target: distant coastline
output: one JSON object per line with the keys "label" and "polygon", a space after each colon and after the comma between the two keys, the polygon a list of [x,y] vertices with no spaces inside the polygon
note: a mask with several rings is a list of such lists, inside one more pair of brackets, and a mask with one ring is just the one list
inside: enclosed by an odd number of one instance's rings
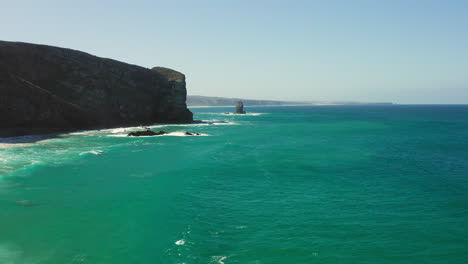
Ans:
{"label": "distant coastline", "polygon": [[[343,104],[287,104],[277,105],[271,104],[273,105],[249,105],[251,106],[262,107],[281,106],[289,107],[292,106],[320,106],[345,105]],[[228,107],[233,107],[233,105],[215,105],[217,106],[209,105],[199,105],[193,106],[189,105],[186,107],[191,108],[211,108],[215,107],[219,108]]]}
{"label": "distant coastline", "polygon": [[187,95],[187,106],[192,108],[215,107],[227,107],[235,105],[237,101],[242,100],[246,105],[253,106],[317,106],[324,105],[322,106],[331,105],[391,105],[394,103],[388,102],[365,102],[343,101],[330,102],[318,101],[287,101],[265,100],[246,99],[238,98],[214,97],[207,96],[191,95]]}

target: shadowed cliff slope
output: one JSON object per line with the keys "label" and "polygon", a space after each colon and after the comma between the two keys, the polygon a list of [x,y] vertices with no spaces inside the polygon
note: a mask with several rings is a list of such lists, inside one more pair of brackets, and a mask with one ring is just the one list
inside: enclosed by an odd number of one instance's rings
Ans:
{"label": "shadowed cliff slope", "polygon": [[80,51],[43,45],[0,41],[0,137],[49,132],[55,132],[84,129],[159,123],[185,123],[193,121],[192,114],[186,107],[186,99],[185,76],[181,73],[166,68],[158,67],[153,70],[109,59],[97,57]]}

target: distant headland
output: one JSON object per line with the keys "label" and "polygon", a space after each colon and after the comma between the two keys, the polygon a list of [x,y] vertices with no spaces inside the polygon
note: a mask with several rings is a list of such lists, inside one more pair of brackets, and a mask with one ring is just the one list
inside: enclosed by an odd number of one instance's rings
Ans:
{"label": "distant headland", "polygon": [[269,105],[273,106],[296,105],[361,105],[391,105],[391,102],[364,102],[342,101],[323,102],[319,101],[286,101],[264,100],[243,99],[237,98],[216,97],[193,95],[187,95],[187,103],[188,107],[215,106],[231,106],[235,105],[241,100],[245,105],[250,106],[265,106]]}
{"label": "distant headland", "polygon": [[92,129],[122,126],[147,125],[157,123],[193,123],[193,115],[186,107],[186,86],[184,74],[167,68],[157,67],[150,69],[106,58],[101,58],[79,51],[64,48],[17,42],[0,41],[0,137],[4,137],[61,132],[82,129]]}

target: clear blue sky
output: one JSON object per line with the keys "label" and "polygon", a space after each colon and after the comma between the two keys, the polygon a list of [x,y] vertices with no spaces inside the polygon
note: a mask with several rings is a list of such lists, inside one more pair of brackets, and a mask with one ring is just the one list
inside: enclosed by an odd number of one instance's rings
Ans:
{"label": "clear blue sky", "polygon": [[0,36],[2,40],[40,43],[82,50],[98,56],[112,58],[146,67],[163,66],[178,70],[186,74],[189,94],[264,99],[329,101],[333,100],[388,101],[399,103],[468,103],[468,1],[429,0],[307,1],[254,1],[206,1],[202,0],[182,1],[120,1],[74,0],[10,1],[0,0]]}

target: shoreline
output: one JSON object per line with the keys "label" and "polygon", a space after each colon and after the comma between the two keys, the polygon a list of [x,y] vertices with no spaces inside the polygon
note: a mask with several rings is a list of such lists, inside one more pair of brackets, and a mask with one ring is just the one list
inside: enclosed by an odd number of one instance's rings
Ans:
{"label": "shoreline", "polygon": [[115,129],[125,127],[125,128],[140,127],[143,129],[144,127],[155,126],[168,125],[166,126],[175,125],[182,125],[199,124],[204,122],[200,120],[195,120],[190,123],[178,123],[180,122],[172,123],[163,123],[143,124],[137,125],[129,124],[120,126],[104,127],[75,128],[68,129],[54,128],[0,128],[0,143],[5,140],[24,137],[24,138],[31,137],[39,136],[48,137],[56,137],[62,134],[70,133],[74,133],[88,131],[95,131],[111,129]]}

